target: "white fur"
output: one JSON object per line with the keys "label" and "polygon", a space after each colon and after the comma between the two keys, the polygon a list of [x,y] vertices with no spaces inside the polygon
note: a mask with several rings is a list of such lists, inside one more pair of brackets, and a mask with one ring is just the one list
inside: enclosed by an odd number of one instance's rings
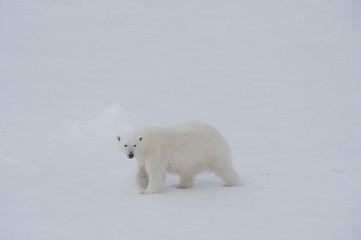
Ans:
{"label": "white fur", "polygon": [[129,158],[132,153],[138,162],[136,176],[136,181],[140,187],[145,188],[145,194],[159,193],[163,186],[165,178],[167,172],[179,175],[180,181],[178,188],[192,188],[195,176],[203,171],[213,172],[225,181],[227,186],[235,186],[239,184],[239,178],[232,165],[230,150],[228,144],[218,131],[212,127],[202,122],[188,122],[165,128],[155,127],[148,127],[132,132],[121,138],[118,137],[120,151],[125,152]]}

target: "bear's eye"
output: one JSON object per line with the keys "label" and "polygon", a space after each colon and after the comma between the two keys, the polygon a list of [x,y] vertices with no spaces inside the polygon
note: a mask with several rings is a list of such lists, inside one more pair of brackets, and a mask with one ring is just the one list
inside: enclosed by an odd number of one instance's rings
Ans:
{"label": "bear's eye", "polygon": [[124,147],[127,147],[127,145],[124,145]]}
{"label": "bear's eye", "polygon": [[137,145],[134,145],[135,148]]}

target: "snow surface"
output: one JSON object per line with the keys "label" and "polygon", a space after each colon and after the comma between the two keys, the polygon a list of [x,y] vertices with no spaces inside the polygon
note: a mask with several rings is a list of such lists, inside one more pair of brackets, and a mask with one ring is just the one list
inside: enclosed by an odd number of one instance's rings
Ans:
{"label": "snow surface", "polygon": [[[361,7],[359,1],[345,0],[266,1],[146,0],[1,0],[0,8],[0,239],[8,240],[107,239],[270,239],[361,240]],[[117,149],[115,136],[136,128],[149,125],[166,126],[188,120],[199,120],[207,122],[219,129],[230,143],[236,168],[242,177],[243,186],[225,189],[221,180],[210,174],[198,176],[194,189],[184,190],[176,189],[177,176],[168,175],[163,193],[150,196],[142,195],[134,182],[135,162],[127,159]]]}

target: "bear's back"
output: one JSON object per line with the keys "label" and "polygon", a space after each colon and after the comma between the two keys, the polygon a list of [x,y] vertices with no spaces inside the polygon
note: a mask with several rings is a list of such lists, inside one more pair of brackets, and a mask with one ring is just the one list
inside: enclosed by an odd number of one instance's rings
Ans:
{"label": "bear's back", "polygon": [[216,129],[209,125],[203,122],[199,121],[188,121],[190,122],[186,122],[171,126],[167,128],[167,129],[171,131],[184,132],[218,132]]}
{"label": "bear's back", "polygon": [[209,125],[205,123],[198,121],[193,121],[189,122],[186,122],[164,128],[163,129],[165,140],[167,142],[171,145],[180,145],[185,148],[188,144],[192,148],[200,148],[202,144],[202,149],[218,147],[216,145],[228,145],[222,135],[216,129]]}

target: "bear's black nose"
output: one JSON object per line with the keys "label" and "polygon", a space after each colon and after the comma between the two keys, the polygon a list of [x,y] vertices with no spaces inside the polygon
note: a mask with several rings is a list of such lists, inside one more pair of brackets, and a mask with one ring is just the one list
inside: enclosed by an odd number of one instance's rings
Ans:
{"label": "bear's black nose", "polygon": [[128,156],[129,159],[132,159],[134,156],[133,152],[132,154],[131,152]]}

